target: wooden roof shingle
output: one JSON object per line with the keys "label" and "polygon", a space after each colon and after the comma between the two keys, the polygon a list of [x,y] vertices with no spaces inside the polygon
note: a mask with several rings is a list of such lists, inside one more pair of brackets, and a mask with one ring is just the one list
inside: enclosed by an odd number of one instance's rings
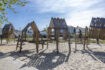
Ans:
{"label": "wooden roof shingle", "polygon": [[56,28],[67,28],[67,25],[65,19],[61,18],[51,18],[51,19],[49,27]]}
{"label": "wooden roof shingle", "polygon": [[92,18],[90,25],[90,27],[99,28],[105,28],[105,18],[101,18],[97,17],[98,18]]}

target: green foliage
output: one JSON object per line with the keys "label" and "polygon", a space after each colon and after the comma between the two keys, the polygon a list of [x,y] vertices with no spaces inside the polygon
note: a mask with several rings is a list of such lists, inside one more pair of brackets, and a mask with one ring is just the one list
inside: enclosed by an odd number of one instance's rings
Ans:
{"label": "green foliage", "polygon": [[27,2],[26,0],[0,0],[0,25],[6,22],[8,22],[8,20],[6,16],[8,14],[7,9],[9,9],[13,11],[14,13],[15,11],[13,7],[15,5],[21,6],[25,6]]}

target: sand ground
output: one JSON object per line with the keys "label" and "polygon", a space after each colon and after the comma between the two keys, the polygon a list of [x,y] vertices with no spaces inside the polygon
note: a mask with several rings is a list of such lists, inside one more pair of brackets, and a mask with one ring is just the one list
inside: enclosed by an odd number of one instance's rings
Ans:
{"label": "sand ground", "polygon": [[94,43],[89,44],[88,48],[85,49],[87,50],[83,50],[83,45],[79,44],[77,46],[77,51],[75,51],[75,45],[73,42],[71,45],[71,49],[70,53],[69,50],[68,43],[67,42],[63,43],[60,43],[59,50],[59,54],[57,54],[55,48],[56,50],[56,46],[55,43],[49,43],[49,45],[48,49],[46,45],[45,44],[43,50],[40,44],[39,48],[40,52],[38,55],[36,52],[35,44],[33,43],[28,43],[26,42],[24,43],[22,53],[18,53],[18,50],[16,50],[16,41],[15,43],[13,42],[8,43],[10,44],[5,44],[4,42],[4,44],[0,46],[0,70],[105,70],[105,44],[98,45]]}

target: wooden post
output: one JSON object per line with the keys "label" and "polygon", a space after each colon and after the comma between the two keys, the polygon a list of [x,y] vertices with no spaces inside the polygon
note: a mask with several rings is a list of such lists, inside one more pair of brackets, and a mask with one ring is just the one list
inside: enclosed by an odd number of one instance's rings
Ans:
{"label": "wooden post", "polygon": [[69,30],[68,32],[68,42],[69,48],[69,52],[71,52],[71,46],[70,35]]}
{"label": "wooden post", "polygon": [[52,37],[51,39],[52,36],[51,37],[52,34],[52,28],[49,28],[49,33],[48,31],[49,35],[49,39],[52,40]]}
{"label": "wooden post", "polygon": [[87,37],[88,41],[87,39],[87,46],[85,47],[88,47],[88,45],[90,42],[90,37],[91,31],[90,33],[90,28],[88,28],[88,32]]}
{"label": "wooden post", "polygon": [[6,38],[7,43],[8,45],[9,39],[9,38]]}
{"label": "wooden post", "polygon": [[76,38],[76,28],[74,28],[73,33],[74,31],[74,35],[75,45],[75,53],[77,49]]}
{"label": "wooden post", "polygon": [[47,35],[47,49],[48,47],[49,37]]}
{"label": "wooden post", "polygon": [[20,54],[22,49],[23,37],[23,32],[22,35],[20,38],[20,52],[19,50]]}
{"label": "wooden post", "polygon": [[88,36],[87,39],[86,47],[88,47],[89,42],[90,38]]}
{"label": "wooden post", "polygon": [[32,42],[34,42],[35,41],[34,34],[32,34]]}
{"label": "wooden post", "polygon": [[85,50],[86,41],[86,37],[84,37],[83,44],[83,50]]}
{"label": "wooden post", "polygon": [[86,48],[87,47],[88,47],[89,40],[88,37],[89,39],[89,34],[88,27],[86,25],[85,32],[84,40],[83,47],[84,51]]}
{"label": "wooden post", "polygon": [[47,49],[48,47],[49,38],[51,40],[50,38],[51,30],[49,27],[47,30],[47,35],[48,33],[47,38]]}
{"label": "wooden post", "polygon": [[19,34],[18,39],[16,47],[16,51],[19,46],[20,39],[20,35]]}
{"label": "wooden post", "polygon": [[1,45],[2,43],[2,35],[0,35],[1,41]]}
{"label": "wooden post", "polygon": [[99,44],[99,41],[100,29],[97,29],[98,33],[98,37],[95,39],[97,40],[97,44]]}
{"label": "wooden post", "polygon": [[97,44],[99,44],[99,38],[96,38]]}
{"label": "wooden post", "polygon": [[56,33],[55,37],[56,35],[56,43],[57,55],[59,52],[59,47],[58,49],[59,45],[59,39],[58,41],[59,37],[59,30],[58,27],[55,31]]}
{"label": "wooden post", "polygon": [[44,46],[44,41],[42,36],[41,36],[42,48],[43,50]]}
{"label": "wooden post", "polygon": [[49,29],[48,27],[47,34],[48,34],[47,37],[47,48],[48,48],[49,36]]}
{"label": "wooden post", "polygon": [[[65,31],[64,31],[64,40],[67,40],[67,37],[69,37],[69,30],[66,28],[66,29],[64,29]],[[68,36],[67,36],[68,35]]]}
{"label": "wooden post", "polygon": [[77,49],[77,43],[76,36],[76,32],[75,34],[75,52]]}
{"label": "wooden post", "polygon": [[85,50],[86,40],[87,40],[86,36],[88,35],[86,35],[87,31],[85,27],[85,35],[83,39],[83,50]]}
{"label": "wooden post", "polygon": [[37,31],[36,34],[36,52],[39,53],[39,35]]}
{"label": "wooden post", "polygon": [[53,40],[56,40],[56,36],[57,32],[55,31],[58,30],[54,28],[54,35],[55,39]]}

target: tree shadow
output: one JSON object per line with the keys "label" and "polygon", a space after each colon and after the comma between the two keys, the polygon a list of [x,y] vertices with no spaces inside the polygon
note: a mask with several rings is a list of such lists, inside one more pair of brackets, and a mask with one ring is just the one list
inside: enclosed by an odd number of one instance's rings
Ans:
{"label": "tree shadow", "polygon": [[41,52],[43,53],[39,53],[37,56],[35,55],[30,56],[32,57],[28,63],[23,65],[24,66],[19,67],[21,68],[26,67],[26,66],[31,67],[31,66],[37,68],[39,70],[49,70],[54,68],[66,61],[66,55],[61,53],[57,54],[57,52],[47,53]]}

